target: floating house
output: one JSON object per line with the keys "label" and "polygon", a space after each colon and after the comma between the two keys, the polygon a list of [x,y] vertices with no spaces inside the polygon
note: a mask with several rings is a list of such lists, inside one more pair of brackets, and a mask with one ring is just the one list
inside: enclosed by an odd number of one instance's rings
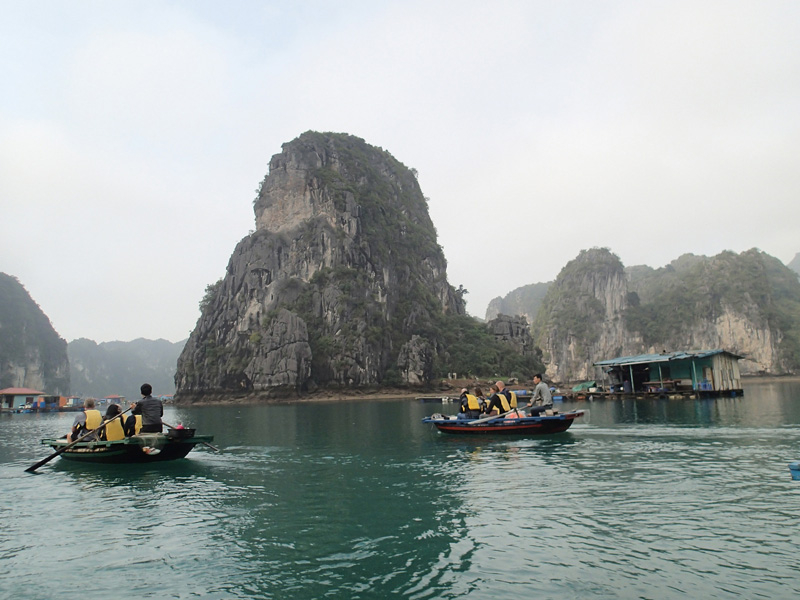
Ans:
{"label": "floating house", "polygon": [[42,396],[43,392],[31,389],[11,387],[0,390],[0,409],[6,411],[15,411],[31,406]]}
{"label": "floating house", "polygon": [[594,367],[602,369],[604,389],[612,393],[635,394],[666,394],[691,395],[703,397],[736,396],[742,395],[741,380],[738,361],[742,357],[721,349],[712,350],[687,351],[619,357],[594,363]]}

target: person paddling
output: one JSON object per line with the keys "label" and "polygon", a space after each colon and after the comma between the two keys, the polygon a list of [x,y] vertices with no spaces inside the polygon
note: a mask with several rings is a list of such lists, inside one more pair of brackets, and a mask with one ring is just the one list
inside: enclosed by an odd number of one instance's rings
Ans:
{"label": "person paddling", "polygon": [[548,386],[542,379],[542,374],[537,374],[532,378],[535,385],[532,398],[529,404],[531,416],[534,416],[553,408],[553,403],[552,396]]}
{"label": "person paddling", "polygon": [[163,428],[162,420],[163,412],[163,403],[157,398],[152,397],[152,386],[146,382],[140,388],[142,400],[132,405],[131,410],[132,415],[141,415],[142,419],[142,425],[140,433],[161,433]]}

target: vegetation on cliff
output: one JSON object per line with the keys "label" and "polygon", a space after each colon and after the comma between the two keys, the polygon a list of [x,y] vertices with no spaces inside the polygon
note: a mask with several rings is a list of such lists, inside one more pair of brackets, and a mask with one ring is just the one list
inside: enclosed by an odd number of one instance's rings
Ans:
{"label": "vegetation on cliff", "polygon": [[530,323],[534,321],[550,287],[553,282],[544,282],[525,285],[510,292],[504,297],[497,297],[490,301],[485,314],[485,320],[489,321],[501,314],[526,316]]}
{"label": "vegetation on cliff", "polygon": [[726,251],[712,257],[685,255],[659,270],[639,267],[631,271],[630,288],[631,303],[624,316],[629,329],[641,333],[646,344],[674,347],[693,329],[705,322],[714,322],[729,310],[745,316],[753,323],[780,333],[779,350],[787,368],[794,370],[800,368],[800,282],[795,274],[777,259],[758,250],[752,249],[740,254]]}
{"label": "vegetation on cliff", "polygon": [[160,396],[174,393],[174,378],[177,360],[185,344],[185,341],[174,343],[162,339],[156,340],[138,339],[126,342],[118,341],[97,343],[84,337],[68,343],[68,348],[72,394],[84,397],[103,397],[114,394],[134,399],[138,398],[140,385],[146,381],[153,386],[154,394]]}
{"label": "vegetation on cliff", "polygon": [[42,387],[41,391],[52,394],[68,394],[70,385],[66,341],[59,337],[48,318],[17,278],[0,272],[0,331],[2,335],[0,346],[0,388],[11,387]]}
{"label": "vegetation on cliff", "polygon": [[659,270],[644,266],[624,267],[618,258],[606,249],[582,250],[578,257],[566,265],[549,289],[532,325],[533,340],[544,350],[549,373],[576,378],[575,372],[591,376],[591,363],[604,358],[650,351],[711,348],[723,345],[729,350],[743,353],[751,372],[786,373],[800,371],[800,282],[794,272],[775,258],[755,249],[738,254],[728,251],[709,257],[685,254]]}
{"label": "vegetation on cliff", "polygon": [[580,354],[598,339],[606,309],[595,293],[597,282],[610,280],[613,276],[624,277],[624,268],[618,257],[605,248],[595,248],[590,250],[582,250],[576,258],[566,264],[548,290],[532,326],[532,335],[535,342],[543,348],[553,344],[546,339],[559,340],[565,344],[573,344],[576,348],[576,353]]}
{"label": "vegetation on cliff", "polygon": [[283,146],[283,152],[274,156],[254,204],[257,230],[237,244],[224,278],[208,287],[201,304],[202,315],[179,360],[176,381],[178,394],[234,393],[282,393],[325,387],[391,386],[424,383],[453,372],[490,376],[500,372],[529,376],[537,366],[497,341],[480,322],[465,316],[463,287],[456,289],[447,282],[447,264],[414,172],[383,150],[347,134],[307,132]]}

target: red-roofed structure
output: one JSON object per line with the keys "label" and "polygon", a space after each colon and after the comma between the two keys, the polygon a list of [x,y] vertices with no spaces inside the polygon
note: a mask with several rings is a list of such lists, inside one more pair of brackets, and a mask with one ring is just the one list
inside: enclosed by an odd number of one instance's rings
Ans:
{"label": "red-roofed structure", "polygon": [[0,396],[5,395],[41,395],[44,393],[41,391],[35,390],[27,388],[21,388],[11,387],[0,390]]}
{"label": "red-roofed structure", "polygon": [[17,388],[13,387],[0,390],[0,410],[14,410],[27,405],[32,405],[38,397],[43,395],[43,392],[27,388]]}

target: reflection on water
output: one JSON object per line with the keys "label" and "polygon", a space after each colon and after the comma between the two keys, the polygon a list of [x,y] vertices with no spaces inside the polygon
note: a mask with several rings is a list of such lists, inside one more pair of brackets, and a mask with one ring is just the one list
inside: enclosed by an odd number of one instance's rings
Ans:
{"label": "reflection on water", "polygon": [[79,588],[84,598],[108,598],[110,589],[135,598],[381,598],[398,594],[412,598],[550,598],[791,597],[800,592],[795,576],[794,522],[800,503],[800,485],[790,480],[786,463],[800,457],[800,389],[794,381],[748,384],[743,398],[692,401],[660,400],[583,402],[564,406],[586,410],[584,417],[566,433],[532,438],[446,436],[419,422],[427,413],[455,411],[453,405],[421,404],[410,400],[264,406],[170,408],[166,417],[214,434],[221,455],[199,447],[185,460],[155,465],[87,466],[56,459],[31,476],[22,470],[50,453],[36,441],[68,430],[72,415],[7,415],[0,418],[0,479],[8,501],[0,505],[0,597],[49,598]]}

